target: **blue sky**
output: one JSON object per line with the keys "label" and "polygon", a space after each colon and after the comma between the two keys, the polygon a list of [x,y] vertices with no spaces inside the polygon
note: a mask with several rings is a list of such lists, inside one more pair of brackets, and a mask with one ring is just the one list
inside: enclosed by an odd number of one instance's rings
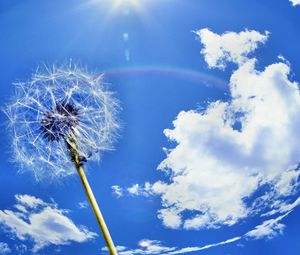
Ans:
{"label": "blue sky", "polygon": [[[14,82],[28,80],[39,65],[60,65],[72,62],[92,72],[104,73],[104,79],[119,100],[122,109],[118,115],[122,128],[114,150],[102,154],[100,162],[86,162],[87,174],[115,243],[119,247],[120,255],[188,254],[227,255],[244,254],[294,254],[299,248],[299,173],[298,168],[300,153],[297,142],[300,104],[299,87],[300,54],[299,43],[300,2],[296,0],[253,1],[219,0],[52,0],[32,1],[2,0],[0,4],[0,97],[1,107],[8,103],[15,92]],[[77,175],[37,182],[30,171],[20,173],[19,165],[14,163],[7,117],[1,110],[0,167],[0,254],[75,254],[106,254],[104,242]]]}

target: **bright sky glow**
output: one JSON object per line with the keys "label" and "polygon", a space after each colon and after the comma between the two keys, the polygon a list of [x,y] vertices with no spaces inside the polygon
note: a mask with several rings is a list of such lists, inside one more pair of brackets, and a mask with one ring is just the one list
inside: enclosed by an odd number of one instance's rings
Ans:
{"label": "bright sky glow", "polygon": [[134,6],[136,8],[140,8],[142,4],[141,5],[141,0],[113,0],[111,1],[115,3],[113,4],[115,8],[119,8],[123,6],[130,5]]}
{"label": "bright sky glow", "polygon": [[98,5],[98,8],[103,4],[107,5],[110,15],[112,15],[116,12],[120,12],[121,11],[124,15],[128,15],[129,10],[131,9],[139,13],[143,13],[144,11],[145,6],[144,5],[146,1],[144,0],[90,0],[83,4],[88,6],[88,5],[97,7]]}
{"label": "bright sky glow", "polygon": [[[0,0],[0,109],[1,134],[0,139],[0,255],[83,255],[107,255],[107,250],[85,194],[61,139],[75,130],[82,139],[81,160],[120,255],[210,255],[221,254],[266,255],[293,255],[300,250],[300,148],[299,144],[300,108],[300,47],[300,9],[299,0],[247,1],[225,0],[68,0],[34,1]],[[42,137],[54,142],[51,146]],[[66,70],[73,65],[79,69]],[[95,85],[104,86],[100,92]]]}

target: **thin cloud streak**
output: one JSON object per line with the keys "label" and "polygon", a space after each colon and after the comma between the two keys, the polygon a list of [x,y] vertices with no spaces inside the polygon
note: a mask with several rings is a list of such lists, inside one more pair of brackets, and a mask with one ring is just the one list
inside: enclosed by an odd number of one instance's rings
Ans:
{"label": "thin cloud streak", "polygon": [[[215,247],[224,245],[236,242],[241,240],[260,239],[266,237],[273,238],[276,233],[275,234],[276,228],[274,231],[273,227],[273,226],[277,224],[287,217],[290,213],[292,213],[295,208],[295,207],[299,206],[300,202],[300,196],[294,203],[290,205],[291,210],[290,210],[284,214],[277,217],[277,218],[264,221],[262,224],[258,225],[243,235],[239,236],[216,243],[214,243],[198,247],[188,247],[184,248],[164,254],[165,255],[171,255],[180,254],[199,251],[209,249]],[[273,232],[271,232],[271,236],[261,235],[261,230],[267,230],[265,229],[269,227],[271,231],[272,230],[273,230]]]}
{"label": "thin cloud streak", "polygon": [[[139,242],[139,249],[129,249],[124,246],[119,246],[119,255],[129,255],[144,254],[151,255],[158,254],[153,250],[160,250],[162,255],[171,255],[184,254],[194,252],[201,251],[224,245],[231,244],[236,242],[245,240],[245,241],[261,239],[265,238],[270,239],[274,238],[276,235],[281,234],[285,226],[284,224],[280,223],[283,220],[290,214],[291,214],[296,207],[300,205],[300,197],[298,197],[293,203],[285,205],[279,213],[285,213],[274,218],[266,220],[249,231],[242,235],[238,236],[222,241],[201,246],[184,247],[184,248],[162,246],[162,242],[158,241],[153,241],[149,240],[149,244],[146,248],[140,245],[143,241],[143,240]],[[170,250],[166,252],[163,252],[165,250]],[[101,250],[106,251],[105,248]]]}

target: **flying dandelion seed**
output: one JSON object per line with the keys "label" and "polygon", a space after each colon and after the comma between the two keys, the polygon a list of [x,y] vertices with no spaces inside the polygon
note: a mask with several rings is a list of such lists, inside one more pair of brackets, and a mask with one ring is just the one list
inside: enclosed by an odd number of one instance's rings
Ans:
{"label": "flying dandelion seed", "polygon": [[68,150],[67,141],[76,141],[76,145],[81,161],[99,159],[101,151],[111,150],[119,126],[116,116],[118,104],[112,93],[104,88],[101,75],[96,77],[75,66],[59,68],[55,66],[51,68],[45,68],[34,73],[30,81],[16,83],[16,96],[11,104],[6,107],[5,112],[10,121],[9,127],[13,135],[13,149],[15,161],[21,165],[21,170],[32,170],[37,180],[52,177],[63,177],[76,173],[74,165],[70,160],[70,154]]}
{"label": "flying dandelion seed", "polygon": [[10,121],[9,125],[13,135],[13,140],[12,144],[16,162],[20,163],[23,170],[32,170],[37,180],[47,177],[64,177],[74,173],[78,173],[111,255],[118,255],[99,207],[87,180],[82,167],[87,160],[94,159],[99,159],[99,155],[102,151],[111,150],[114,139],[119,126],[116,116],[118,104],[112,93],[105,89],[101,76],[96,77],[75,66],[71,66],[58,68],[54,66],[44,70],[35,72],[29,82],[17,82],[16,97],[4,110]]}

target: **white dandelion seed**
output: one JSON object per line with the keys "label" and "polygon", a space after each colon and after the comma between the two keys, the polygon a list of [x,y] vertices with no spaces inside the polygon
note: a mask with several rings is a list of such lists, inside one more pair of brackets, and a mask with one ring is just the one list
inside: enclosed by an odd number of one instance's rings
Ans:
{"label": "white dandelion seed", "polygon": [[119,106],[112,93],[105,88],[101,76],[94,76],[73,65],[65,67],[46,67],[33,73],[30,81],[16,83],[16,95],[11,104],[6,106],[5,112],[9,119],[9,128],[12,134],[12,143],[15,161],[21,165],[21,170],[32,170],[35,177],[39,180],[50,177],[63,177],[76,173],[73,163],[70,159],[70,154],[67,141],[76,141],[76,148],[82,162],[89,160],[98,160],[102,151],[111,150],[119,125],[116,116]]}

